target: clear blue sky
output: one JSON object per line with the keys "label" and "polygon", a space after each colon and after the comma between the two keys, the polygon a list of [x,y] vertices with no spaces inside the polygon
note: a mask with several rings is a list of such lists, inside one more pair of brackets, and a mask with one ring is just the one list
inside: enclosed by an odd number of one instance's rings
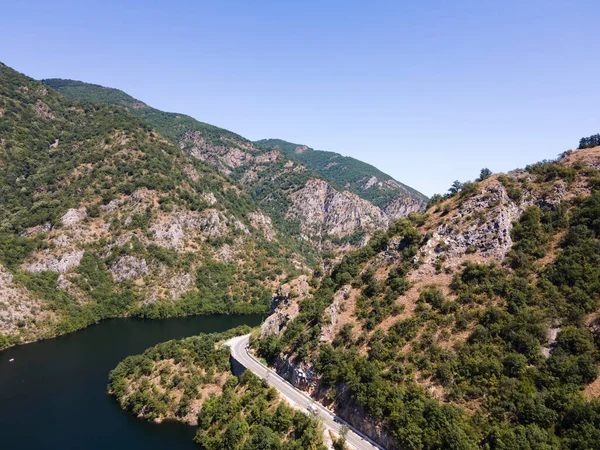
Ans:
{"label": "clear blue sky", "polygon": [[484,165],[495,171],[505,171],[550,157],[575,146],[580,137],[600,132],[600,57],[599,0],[444,1],[304,1],[300,2],[110,1],[22,1],[3,2],[0,32],[0,61],[34,78],[67,77],[118,88],[160,109],[186,113],[200,120],[230,129],[250,139],[275,137],[355,157],[374,164],[391,175],[429,195],[446,190],[453,180],[474,179]]}

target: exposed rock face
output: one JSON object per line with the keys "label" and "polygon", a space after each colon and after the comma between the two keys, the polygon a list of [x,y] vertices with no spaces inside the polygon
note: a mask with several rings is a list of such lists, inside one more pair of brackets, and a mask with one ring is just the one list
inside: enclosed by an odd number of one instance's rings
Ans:
{"label": "exposed rock face", "polygon": [[279,151],[274,150],[274,151],[267,152],[259,155],[254,158],[254,160],[258,163],[271,163],[276,161],[280,158],[281,154]]}
{"label": "exposed rock face", "polygon": [[303,390],[311,392],[318,386],[318,379],[316,376],[316,372],[314,368],[305,364],[294,364],[287,358],[279,358],[275,363],[275,368],[278,374],[295,386]]}
{"label": "exposed rock face", "polygon": [[[312,365],[304,363],[296,364],[286,356],[282,356],[276,360],[274,366],[278,374],[296,387],[309,393],[314,398],[325,404],[329,403],[326,396],[327,391],[320,386],[320,378]],[[386,449],[394,450],[399,449],[392,438],[386,434],[382,427],[369,417],[361,407],[353,400],[332,406],[337,415],[376,441],[384,445]],[[341,385],[336,393],[342,398],[347,398],[345,393],[347,386]]]}
{"label": "exposed rock face", "polygon": [[[423,210],[426,206],[424,201],[400,197],[387,207],[385,212],[370,202],[348,191],[339,192],[323,179],[310,179],[303,185],[294,186],[286,193],[290,198],[292,204],[287,211],[286,218],[293,221],[298,220],[304,237],[316,242],[322,237],[328,235],[342,236],[361,231],[368,232],[385,228],[389,225],[390,220],[406,216],[411,212]],[[179,141],[180,147],[189,151],[191,155],[217,168],[220,172],[238,179],[245,186],[257,186],[263,182],[270,183],[290,172],[306,172],[306,167],[293,161],[286,161],[282,168],[273,164],[285,157],[278,148],[266,152],[249,141],[223,136],[209,141],[200,131],[187,131]],[[373,189],[386,190],[390,188],[401,188],[400,192],[405,192],[405,188],[393,180],[382,181],[374,176],[363,180],[361,190]],[[253,226],[262,229],[267,239],[274,238],[264,221],[255,217]],[[307,146],[300,146],[294,150],[297,155],[309,150]],[[265,200],[269,200],[268,194]]]}
{"label": "exposed rock face", "polygon": [[310,287],[308,283],[308,278],[306,275],[302,275],[287,283],[281,285],[279,289],[277,294],[277,298],[292,298],[297,300],[301,300],[305,298],[309,295],[310,291]]}
{"label": "exposed rock face", "polygon": [[251,212],[248,217],[252,226],[256,228],[261,230],[265,238],[270,241],[275,237],[275,233],[272,227],[272,222],[270,217],[265,216],[262,212],[258,211],[256,212]]}
{"label": "exposed rock face", "polygon": [[326,182],[318,179],[309,180],[305,187],[292,194],[292,205],[286,214],[288,218],[300,221],[301,231],[308,235],[324,236],[329,234],[336,235],[347,235],[359,231],[372,231],[387,227],[393,219],[404,217],[413,212],[423,211],[427,205],[424,201],[408,198],[399,198],[386,207],[385,211],[352,193],[347,191],[339,192]]}
{"label": "exposed rock face", "polygon": [[334,297],[334,300],[330,306],[326,308],[324,313],[327,319],[326,324],[322,327],[319,339],[322,342],[332,342],[339,322],[342,311],[342,304],[345,299],[351,292],[351,285],[346,285],[337,291]]}
{"label": "exposed rock face", "polygon": [[[422,248],[416,258],[421,258],[427,264],[433,264],[442,254],[446,259],[445,265],[451,267],[458,266],[469,249],[490,261],[499,262],[503,260],[512,245],[512,241],[510,233],[514,222],[533,201],[531,197],[519,204],[510,199],[504,186],[495,180],[491,180],[483,192],[465,201],[460,209],[443,224],[438,226],[432,236]],[[476,217],[468,223],[463,222],[469,217]]]}
{"label": "exposed rock face", "polygon": [[157,244],[165,247],[180,248],[184,246],[184,240],[201,234],[207,237],[216,237],[220,236],[225,232],[230,221],[226,218],[218,210],[210,209],[197,213],[184,210],[177,210],[161,216],[151,224],[150,231],[154,234],[154,238]]}
{"label": "exposed rock face", "polygon": [[60,221],[65,227],[69,227],[78,223],[87,217],[86,207],[81,207],[83,208],[75,209],[71,208],[61,217]]}
{"label": "exposed rock face", "polygon": [[149,269],[145,260],[128,255],[119,258],[113,266],[109,270],[112,274],[114,280],[118,282],[129,279],[136,279],[149,274]]}
{"label": "exposed rock face", "polygon": [[32,236],[37,234],[42,233],[48,232],[52,230],[52,225],[48,222],[49,223],[42,224],[29,228],[21,234],[23,235],[21,236]]}
{"label": "exposed rock face", "polygon": [[109,213],[116,211],[121,203],[122,202],[118,199],[112,199],[108,204],[99,206],[101,211]]}
{"label": "exposed rock face", "polygon": [[187,131],[181,139],[181,148],[191,144],[192,148],[189,150],[191,155],[214,166],[221,172],[227,175],[231,174],[233,169],[249,163],[253,160],[253,156],[248,152],[234,146],[222,145],[216,145],[210,142],[206,139],[197,131]]}
{"label": "exposed rock face", "polygon": [[219,212],[215,210],[208,210],[203,212],[202,217],[196,220],[196,224],[202,233],[210,237],[217,237],[222,235],[227,224],[227,220],[223,218]]}
{"label": "exposed rock face", "polygon": [[398,198],[389,204],[384,208],[384,211],[389,218],[390,219],[397,219],[402,218],[407,216],[411,213],[424,211],[427,205],[424,201],[417,199],[405,197],[406,198]]}
{"label": "exposed rock face", "polygon": [[540,349],[542,354],[545,358],[549,358],[552,352],[554,346],[556,342],[558,334],[562,329],[559,327],[553,327],[548,330],[548,344]]}
{"label": "exposed rock face", "polygon": [[[353,400],[346,402],[342,402],[335,405],[335,410],[337,415],[344,418],[347,422],[367,435],[372,439],[380,444],[385,448],[389,450],[399,450],[398,446],[394,441],[392,437],[388,435],[381,425],[369,417],[363,409]],[[340,394],[343,398],[347,398],[346,392],[347,388],[346,384],[340,387]]]}
{"label": "exposed rock face", "polygon": [[35,113],[42,118],[47,120],[52,118],[53,120],[54,116],[50,110],[50,108],[45,103],[38,99],[34,106]]}
{"label": "exposed rock face", "polygon": [[217,203],[217,200],[215,196],[212,192],[206,192],[201,195],[202,199],[204,200],[211,205],[213,205]]}
{"label": "exposed rock face", "polygon": [[368,179],[366,183],[364,184],[363,189],[367,190],[379,182],[378,178],[374,176],[372,176],[372,177]]}
{"label": "exposed rock face", "polygon": [[274,299],[272,307],[272,313],[261,326],[261,338],[274,334],[278,335],[285,330],[285,325],[299,314],[299,300],[305,298],[309,295],[310,289],[308,282],[308,276],[302,275],[288,283],[281,285]]}
{"label": "exposed rock face", "polygon": [[332,188],[328,183],[322,180],[314,179],[307,182],[306,186],[292,195],[293,206],[287,212],[287,218],[300,220],[301,230],[305,233],[313,233],[320,236],[328,234],[337,234],[342,235],[360,231],[372,230],[385,227],[388,223],[388,218],[381,210],[369,202],[347,191],[341,193]]}
{"label": "exposed rock face", "polygon": [[59,256],[51,254],[49,249],[47,249],[37,255],[34,260],[23,265],[23,269],[32,272],[39,272],[48,270],[62,273],[66,272],[70,269],[79,266],[84,253],[84,250],[76,250]]}
{"label": "exposed rock face", "polygon": [[265,320],[261,326],[261,332],[260,337],[264,338],[271,335],[277,335],[283,332],[285,326],[289,321],[294,319],[298,315],[299,311],[298,303],[297,303],[288,299],[282,301],[272,314]]}

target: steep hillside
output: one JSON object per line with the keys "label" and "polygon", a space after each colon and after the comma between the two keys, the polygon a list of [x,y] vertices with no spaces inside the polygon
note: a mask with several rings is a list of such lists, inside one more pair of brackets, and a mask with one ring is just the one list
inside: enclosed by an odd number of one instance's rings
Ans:
{"label": "steep hillside", "polygon": [[544,161],[507,174],[494,175],[478,183],[469,183],[422,214],[398,221],[385,232],[376,233],[366,246],[346,256],[328,275],[317,273],[308,283],[316,288],[296,299],[284,295],[277,310],[266,322],[254,345],[281,373],[389,448],[585,449],[597,447],[600,437],[600,380],[598,374],[600,330],[600,147],[566,152],[558,161]]}
{"label": "steep hillside", "polygon": [[[332,177],[319,172],[317,164],[306,165],[298,159],[290,159],[283,150],[268,148],[254,143],[234,133],[196,121],[188,116],[156,110],[118,90],[71,80],[50,79],[43,82],[71,98],[115,104],[125,108],[148,123],[164,136],[196,158],[214,167],[221,173],[236,183],[253,198],[271,219],[275,228],[286,233],[302,236],[320,248],[335,248],[341,244],[358,241],[357,236],[387,227],[392,219],[405,216],[410,212],[422,210],[425,205],[424,196],[398,183],[370,166],[355,160],[352,167],[369,167],[366,172],[377,174],[384,182],[381,186],[374,180],[370,189],[354,189],[354,184],[347,185],[342,174]],[[341,206],[347,213],[345,219],[329,219],[331,203]],[[349,178],[355,179],[360,171],[353,169]],[[309,198],[309,208],[305,202]],[[378,200],[376,205],[370,201]]]}
{"label": "steep hillside", "polygon": [[218,312],[267,312],[273,292],[287,277],[298,276],[310,261],[310,248],[293,237],[277,232],[250,196],[212,168],[164,139],[146,124],[123,109],[105,104],[73,102],[45,85],[0,64],[0,258],[0,347],[72,331],[104,318],[135,314],[149,317]]}
{"label": "steep hillside", "polygon": [[315,150],[304,145],[295,144],[278,139],[266,139],[255,142],[263,147],[282,150],[291,159],[296,160],[311,170],[317,173],[339,190],[347,190],[385,210],[391,203],[400,198],[411,198],[417,201],[423,202],[427,201],[427,197],[415,190],[397,181],[373,166],[364,162],[351,157],[346,157],[334,152]]}

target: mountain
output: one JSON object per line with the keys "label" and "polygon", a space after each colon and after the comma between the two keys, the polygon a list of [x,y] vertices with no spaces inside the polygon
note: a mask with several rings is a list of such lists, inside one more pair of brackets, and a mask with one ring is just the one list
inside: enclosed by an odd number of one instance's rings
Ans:
{"label": "mountain", "polygon": [[373,166],[364,162],[351,157],[346,157],[334,152],[315,150],[304,145],[295,144],[278,139],[265,139],[254,142],[257,144],[267,148],[282,150],[290,159],[298,161],[321,176],[338,190],[347,190],[385,210],[391,204],[399,198],[412,198],[417,201],[426,202],[428,197],[415,190],[397,181]]}
{"label": "mountain", "polygon": [[229,178],[160,135],[146,123],[120,107],[99,103],[71,101],[50,87],[0,64],[0,267],[0,347],[69,332],[106,318],[130,315],[157,317],[204,313],[268,313],[273,293],[288,278],[296,277],[316,262],[314,248],[290,234],[279,231],[250,195]]}
{"label": "mountain", "polygon": [[253,345],[281,374],[389,449],[433,449],[596,448],[600,438],[600,251],[600,146],[566,152],[556,161],[543,161],[509,173],[492,175],[480,181],[463,185],[454,194],[438,200],[424,213],[396,221],[387,231],[375,233],[367,245],[346,255],[331,271],[321,272],[302,282],[316,289],[282,291],[277,309],[265,322]]}
{"label": "mountain", "polygon": [[273,148],[252,142],[232,132],[199,122],[188,116],[160,111],[118,90],[72,80],[48,79],[44,83],[72,99],[107,103],[120,106],[148,123],[160,134],[198,159],[214,167],[222,174],[235,182],[254,199],[271,219],[277,229],[302,237],[322,249],[343,247],[350,242],[358,243],[363,235],[388,226],[391,220],[424,209],[426,197],[416,191],[397,182],[371,166],[354,159],[344,160],[344,170],[333,171],[321,170],[316,159],[289,158],[286,148]]}

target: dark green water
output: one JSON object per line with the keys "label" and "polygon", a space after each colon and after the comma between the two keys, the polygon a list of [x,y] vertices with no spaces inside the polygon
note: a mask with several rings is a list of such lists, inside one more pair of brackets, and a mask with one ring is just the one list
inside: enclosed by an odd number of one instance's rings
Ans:
{"label": "dark green water", "polygon": [[192,441],[196,429],[177,423],[152,424],[136,418],[121,410],[114,398],[106,393],[108,373],[126,356],[139,353],[149,347],[166,340],[185,337],[204,332],[219,332],[244,324],[254,326],[260,324],[261,318],[256,316],[198,316],[194,317],[160,320],[118,319],[104,322],[81,331],[57,338],[0,351],[0,449],[95,449],[126,450],[199,449]]}

